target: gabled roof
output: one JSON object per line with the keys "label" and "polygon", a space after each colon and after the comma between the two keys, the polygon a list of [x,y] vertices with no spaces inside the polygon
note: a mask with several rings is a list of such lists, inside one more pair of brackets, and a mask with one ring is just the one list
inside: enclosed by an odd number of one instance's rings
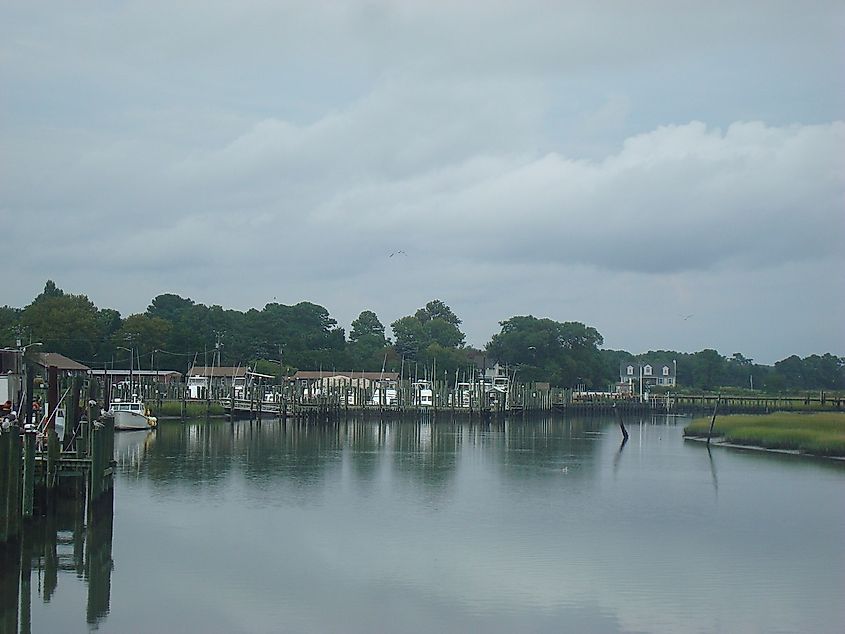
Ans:
{"label": "gabled roof", "polygon": [[61,354],[49,352],[46,353],[40,352],[33,355],[33,359],[35,363],[43,367],[55,367],[59,370],[64,371],[71,371],[88,372],[90,368]]}
{"label": "gabled roof", "polygon": [[398,380],[400,373],[392,372],[386,372],[338,371],[299,371],[292,377],[296,380],[317,380],[338,377],[352,380],[359,379],[364,379],[372,381],[376,381],[381,379],[388,380]]}
{"label": "gabled roof", "polygon": [[245,377],[248,368],[244,366],[233,367],[195,366],[189,370],[188,375],[193,376],[218,377],[226,377],[230,378],[235,377]]}
{"label": "gabled roof", "polygon": [[[135,376],[148,376],[153,377],[157,376],[166,377],[180,377],[183,375],[179,372],[174,370],[145,370],[133,369],[132,372]],[[89,373],[93,376],[126,376],[130,373],[130,369],[91,369]]]}

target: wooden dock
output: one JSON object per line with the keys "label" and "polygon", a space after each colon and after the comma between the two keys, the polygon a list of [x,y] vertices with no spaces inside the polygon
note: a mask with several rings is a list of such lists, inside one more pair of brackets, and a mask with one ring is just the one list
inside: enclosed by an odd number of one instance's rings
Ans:
{"label": "wooden dock", "polygon": [[109,494],[113,488],[114,468],[114,421],[110,418],[94,418],[98,410],[95,399],[89,399],[88,417],[75,420],[69,416],[66,437],[62,443],[50,425],[40,429],[33,425],[22,427],[12,425],[0,430],[0,544],[17,539],[21,534],[25,522],[31,518],[37,510],[43,510],[58,496],[75,499],[81,507],[89,509],[105,494]]}
{"label": "wooden dock", "polygon": [[455,405],[459,400],[448,390],[444,389],[432,405],[421,406],[400,392],[398,402],[389,405],[369,403],[365,398],[344,398],[345,392],[316,397],[293,393],[275,402],[263,402],[252,399],[220,399],[220,403],[232,419],[258,420],[271,418],[326,422],[360,415],[373,414],[383,418],[416,417],[435,417],[459,419],[489,418],[550,413],[588,415],[609,415],[619,412],[631,415],[694,414],[712,411],[718,398],[720,413],[766,413],[774,411],[845,411],[845,399],[822,394],[792,397],[766,395],[752,396],[728,396],[712,394],[695,395],[671,393],[652,395],[648,399],[599,397],[583,398],[571,390],[555,389],[539,391],[528,385],[515,384],[507,398],[495,401],[480,399],[461,405]]}

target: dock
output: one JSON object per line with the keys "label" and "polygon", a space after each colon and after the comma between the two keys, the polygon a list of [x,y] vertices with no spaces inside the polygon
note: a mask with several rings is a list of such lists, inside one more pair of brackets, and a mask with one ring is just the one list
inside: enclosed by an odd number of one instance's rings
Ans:
{"label": "dock", "polygon": [[[101,498],[111,496],[114,479],[114,420],[100,415],[96,399],[97,387],[96,381],[90,381],[89,386],[88,413],[83,417],[78,407],[79,391],[69,401],[77,403],[77,407],[68,407],[67,430],[63,441],[59,439],[54,428],[46,421],[42,427],[35,424],[5,425],[0,430],[0,544],[19,539],[27,522],[38,512],[43,512],[58,498],[75,500],[76,504],[90,513]],[[82,381],[74,381],[78,389]]]}

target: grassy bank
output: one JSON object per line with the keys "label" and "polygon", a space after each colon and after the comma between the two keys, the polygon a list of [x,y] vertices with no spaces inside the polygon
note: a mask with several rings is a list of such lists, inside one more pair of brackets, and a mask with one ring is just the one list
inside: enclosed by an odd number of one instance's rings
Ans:
{"label": "grassy bank", "polygon": [[[224,408],[220,404],[212,402],[209,407],[205,402],[186,402],[186,418],[195,418],[204,417],[207,411],[210,416],[223,416],[226,412]],[[159,407],[154,403],[149,404],[152,415],[159,417],[177,417],[181,415],[181,407],[182,405],[180,401],[164,401]]]}
{"label": "grassy bank", "polygon": [[[769,415],[730,415],[717,417],[713,432],[714,437],[718,437],[727,442],[771,449],[794,450],[816,455],[845,457],[845,413],[819,413],[807,414],[787,412],[777,412]],[[684,429],[685,436],[706,437],[710,423],[710,416],[696,419]]]}

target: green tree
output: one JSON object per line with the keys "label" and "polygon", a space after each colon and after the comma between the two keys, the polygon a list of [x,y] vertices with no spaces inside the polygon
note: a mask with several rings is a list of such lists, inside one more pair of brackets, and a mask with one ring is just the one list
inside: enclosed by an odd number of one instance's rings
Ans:
{"label": "green tree", "polygon": [[32,301],[21,313],[20,322],[23,327],[29,328],[34,340],[43,342],[45,351],[57,352],[84,362],[91,362],[95,357],[103,336],[97,308],[85,295],[66,294],[51,281],[47,281],[43,292]]}
{"label": "green tree", "polygon": [[388,341],[385,337],[385,328],[373,311],[367,310],[361,312],[358,318],[352,322],[352,330],[349,337],[348,354],[349,361],[352,365],[349,369],[372,371],[380,370],[386,363]]}
{"label": "green tree", "polygon": [[692,354],[693,370],[693,385],[704,390],[712,390],[722,385],[721,381],[723,377],[725,368],[726,360],[716,350],[710,349],[706,349]]}
{"label": "green tree", "polygon": [[436,320],[440,320],[458,328],[462,322],[454,313],[449,306],[445,304],[442,300],[436,299],[428,302],[424,307],[417,310],[414,316],[423,323]]}
{"label": "green tree", "polygon": [[445,303],[440,300],[432,300],[414,314],[400,318],[391,324],[395,340],[395,350],[409,360],[422,361],[421,354],[434,343],[446,349],[457,349],[463,347],[465,336],[459,329],[460,320]]}
{"label": "green tree", "polygon": [[143,354],[145,360],[148,353],[153,353],[158,350],[164,349],[171,326],[168,322],[159,317],[151,317],[145,314],[136,314],[126,318],[119,329],[112,336],[113,345],[131,347],[135,349],[137,354]]}
{"label": "green tree", "polygon": [[529,315],[513,317],[500,323],[501,331],[493,337],[487,346],[487,352],[496,361],[518,367],[519,374],[524,380],[547,381],[559,386],[568,386],[583,383],[590,387],[603,387],[606,383],[607,373],[598,348],[604,340],[598,331],[579,322],[559,322],[545,318],[540,319]]}
{"label": "green tree", "polygon": [[362,337],[374,335],[381,338],[383,342],[387,343],[384,336],[385,332],[385,328],[373,311],[367,310],[361,312],[358,318],[352,322],[352,329],[349,336],[350,342],[356,342]]}
{"label": "green tree", "polygon": [[20,309],[14,308],[8,306],[0,307],[0,346],[12,346],[15,344],[20,322]]}

